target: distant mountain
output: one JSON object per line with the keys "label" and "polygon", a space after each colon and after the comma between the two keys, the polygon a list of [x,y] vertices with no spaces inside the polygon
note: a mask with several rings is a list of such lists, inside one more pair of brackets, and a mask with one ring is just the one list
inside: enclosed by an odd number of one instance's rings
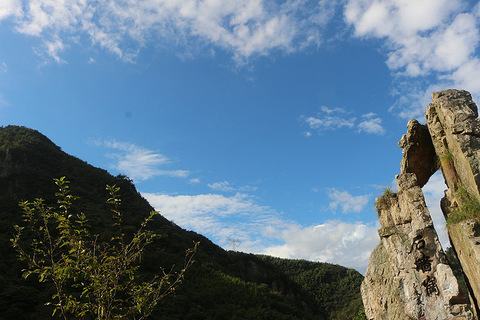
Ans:
{"label": "distant mountain", "polygon": [[364,277],[358,271],[334,264],[314,262],[302,260],[283,259],[267,256],[259,256],[264,260],[276,265],[281,271],[288,275],[313,297],[327,312],[328,318],[333,320],[354,319],[365,319],[362,300],[360,293],[358,290]]}
{"label": "distant mountain", "polygon": [[[201,242],[196,257],[197,262],[187,271],[184,283],[177,289],[176,294],[164,299],[150,319],[333,319],[331,315],[351,313],[343,319],[354,319],[361,307],[357,302],[354,306],[348,302],[359,300],[359,275],[356,271],[328,264],[332,278],[314,278],[311,283],[307,278],[298,275],[309,272],[309,264],[293,264],[289,261],[235,252],[227,252],[201,235],[178,227],[159,214],[150,226],[161,236],[146,250],[140,271],[145,274],[156,272],[159,267],[169,268],[173,265],[182,265],[185,250],[192,247],[194,242]],[[39,283],[32,277],[25,281],[21,276],[22,264],[18,262],[9,240],[14,232],[13,225],[20,222],[22,213],[18,205],[19,201],[43,198],[52,204],[56,187],[52,180],[65,175],[70,182],[71,193],[81,198],[74,203],[74,209],[85,213],[94,232],[100,234],[107,233],[112,223],[110,209],[105,203],[107,197],[106,184],[119,186],[126,233],[134,231],[141,222],[153,209],[137,190],[130,180],[124,176],[114,177],[104,170],[96,168],[81,160],[65,153],[46,137],[37,131],[23,127],[8,126],[0,128],[0,257],[0,319],[51,319],[51,308],[43,304],[53,294],[53,288],[43,283]],[[331,282],[344,283],[348,286],[331,286]],[[329,301],[333,296],[346,301]],[[330,298],[322,297],[322,292],[328,294]],[[288,268],[281,266],[291,264]]]}

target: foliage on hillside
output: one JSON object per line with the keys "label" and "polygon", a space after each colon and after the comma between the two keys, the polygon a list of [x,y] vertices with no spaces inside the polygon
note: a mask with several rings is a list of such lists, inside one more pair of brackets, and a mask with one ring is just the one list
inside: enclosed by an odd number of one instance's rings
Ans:
{"label": "foliage on hillside", "polygon": [[[120,187],[119,195],[123,201],[120,209],[123,213],[124,232],[131,235],[153,209],[138,192],[130,180],[124,176],[114,177],[104,170],[96,168],[77,158],[68,155],[39,132],[22,127],[8,126],[0,128],[0,253],[2,257],[0,266],[0,319],[51,319],[52,308],[43,304],[51,298],[54,288],[44,283],[39,283],[33,277],[25,280],[21,277],[24,266],[19,262],[9,240],[14,233],[14,225],[20,222],[22,213],[18,202],[44,197],[46,203],[54,203],[55,184],[52,179],[66,176],[71,182],[71,193],[78,197],[73,214],[83,212],[87,216],[92,234],[99,234],[101,239],[110,239],[112,235],[112,219],[109,206],[105,202],[109,195],[104,186],[113,185]],[[270,262],[253,255],[234,252],[226,252],[201,235],[180,228],[158,214],[148,226],[159,235],[145,251],[140,269],[141,277],[148,278],[159,272],[161,266],[175,273],[183,265],[185,250],[192,247],[192,243],[201,242],[196,256],[197,263],[186,272],[184,282],[175,293],[162,301],[150,319],[327,319],[325,309],[311,294],[311,288],[299,284]],[[332,301],[328,308],[335,306]]]}
{"label": "foliage on hillside", "polygon": [[366,319],[364,313],[363,305],[360,293],[360,285],[363,280],[363,276],[355,270],[327,263],[321,263],[299,260],[284,259],[266,256],[262,256],[263,259],[274,264],[279,267],[282,271],[291,276],[294,281],[298,283],[315,298],[317,302],[325,308],[328,313],[329,319],[347,320],[348,319]]}

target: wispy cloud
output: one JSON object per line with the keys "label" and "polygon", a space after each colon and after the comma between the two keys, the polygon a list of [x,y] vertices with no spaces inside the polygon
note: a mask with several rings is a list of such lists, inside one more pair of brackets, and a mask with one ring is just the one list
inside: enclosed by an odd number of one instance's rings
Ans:
{"label": "wispy cloud", "polygon": [[382,135],[386,133],[386,130],[383,128],[382,123],[382,119],[378,117],[377,117],[375,113],[367,113],[369,114],[362,115],[361,120],[358,124],[357,127],[359,132],[364,132],[370,134]]}
{"label": "wispy cloud", "polygon": [[227,181],[223,181],[221,182],[217,182],[210,184],[208,184],[208,187],[215,191],[228,192],[245,192],[254,191],[258,188],[250,186],[244,186],[236,187]]}
{"label": "wispy cloud", "polygon": [[158,168],[172,162],[168,157],[161,154],[143,147],[130,143],[124,142],[120,142],[113,140],[92,140],[92,145],[100,146],[117,151],[106,154],[114,160],[113,167],[123,174],[125,174],[137,182],[149,179],[155,176],[166,176],[184,178],[189,175],[189,171],[183,170],[168,170]]}
{"label": "wispy cloud", "polygon": [[305,121],[311,129],[334,130],[344,128],[351,128],[355,126],[356,117],[347,117],[347,113],[344,109],[338,108],[331,108],[322,106],[318,117],[306,117]]}
{"label": "wispy cloud", "polygon": [[217,182],[210,184],[208,184],[208,187],[216,191],[227,191],[231,192],[237,190],[231,186],[229,182],[225,181],[222,182]]}
{"label": "wispy cloud", "polygon": [[354,196],[349,193],[350,192],[337,190],[333,187],[328,193],[328,197],[333,201],[328,205],[332,210],[336,211],[339,206],[343,213],[349,213],[353,212],[357,213],[362,211],[368,203],[372,195],[366,195]]}
{"label": "wispy cloud", "polygon": [[189,179],[189,183],[192,184],[196,184],[200,183],[200,179],[198,178],[191,178],[193,179]]}
{"label": "wispy cloud", "polygon": [[60,59],[57,52],[75,37],[78,41],[79,36],[86,36],[89,42],[104,48],[124,60],[134,60],[139,50],[150,40],[162,40],[187,47],[193,43],[210,44],[232,53],[237,62],[241,62],[253,56],[267,55],[273,51],[293,52],[310,45],[318,45],[322,38],[321,30],[332,18],[338,3],[325,0],[313,2],[306,0],[291,0],[280,3],[267,2],[262,0],[193,1],[187,0],[166,0],[112,1],[78,0],[67,1],[33,0],[25,1],[23,6],[20,0],[4,0],[0,5],[0,20],[10,19],[18,32],[43,38],[47,43],[46,47],[55,60]]}
{"label": "wispy cloud", "polygon": [[218,194],[182,195],[173,196],[164,194],[141,193],[163,216],[184,228],[190,229],[211,237],[217,242],[223,242],[228,238],[237,238],[246,243],[253,242],[252,237],[258,236],[259,228],[257,224],[268,220],[272,221],[276,219],[276,212],[267,206],[261,206],[255,203],[254,198],[246,194],[238,193],[232,196],[226,196]]}
{"label": "wispy cloud", "polygon": [[[319,113],[315,116],[302,116],[301,118],[306,125],[312,130],[316,130],[320,132],[331,130],[348,129],[355,129],[359,132],[363,132],[369,134],[383,135],[387,132],[383,127],[381,118],[377,117],[375,113],[370,113],[361,115],[360,119],[352,115],[352,112],[346,110],[341,108],[333,108],[322,106]],[[312,135],[311,131],[307,131],[305,134],[308,138]]]}
{"label": "wispy cloud", "polygon": [[[322,224],[311,226],[302,226],[293,221],[283,219],[280,213],[268,206],[259,205],[256,198],[243,193],[227,196],[216,194],[176,195],[141,193],[163,216],[184,228],[191,229],[204,235],[226,248],[230,245],[228,238],[240,240],[242,244],[240,250],[248,252],[268,254],[288,258],[306,259],[340,264],[357,269],[363,273],[368,263],[370,253],[379,241],[376,230],[378,226],[373,224],[355,223],[349,223],[338,221],[328,221]],[[352,204],[350,209],[346,207],[347,211],[359,209]]]}
{"label": "wispy cloud", "polygon": [[0,73],[6,73],[8,71],[8,67],[6,63],[5,62],[1,62],[0,65]]}

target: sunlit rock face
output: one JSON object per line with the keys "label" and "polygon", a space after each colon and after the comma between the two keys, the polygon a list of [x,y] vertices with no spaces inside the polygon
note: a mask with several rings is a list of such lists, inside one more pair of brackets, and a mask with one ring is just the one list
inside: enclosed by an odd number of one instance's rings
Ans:
{"label": "sunlit rock face", "polygon": [[[397,193],[386,190],[383,196],[377,198],[375,203],[381,226],[379,233],[381,242],[372,253],[364,281],[361,288],[367,319],[474,319],[472,312],[467,310],[466,299],[461,291],[444,254],[427,207],[421,187],[425,184],[433,173],[440,167],[445,171],[436,146],[445,143],[444,135],[439,135],[443,127],[435,124],[440,131],[431,132],[429,123],[423,125],[412,119],[407,126],[407,134],[402,137],[398,145],[403,148],[400,174],[396,176],[398,187]],[[450,167],[452,179],[457,186],[462,179]],[[464,106],[473,111],[472,104],[465,101]],[[441,136],[443,140],[435,141]],[[444,96],[437,93],[438,98]],[[468,117],[457,116],[462,119]]]}
{"label": "sunlit rock face", "polygon": [[398,193],[387,193],[377,199],[375,203],[379,217],[382,226],[379,231],[381,243],[372,253],[364,281],[361,288],[367,319],[472,319],[472,314],[466,311],[466,299],[460,291],[457,281],[446,259],[440,244],[429,213],[425,203],[422,191],[413,173],[402,173],[396,177],[398,186]]}
{"label": "sunlit rock face", "polygon": [[[451,243],[458,257],[467,281],[471,302],[475,311],[479,316],[480,288],[480,226],[477,219],[473,219],[471,215],[480,216],[479,208],[480,194],[480,122],[476,105],[468,92],[459,90],[446,90],[432,94],[432,102],[427,108],[425,112],[427,123],[448,189],[441,203],[442,210],[447,220],[447,228]],[[468,216],[462,221],[450,223],[460,211]]]}

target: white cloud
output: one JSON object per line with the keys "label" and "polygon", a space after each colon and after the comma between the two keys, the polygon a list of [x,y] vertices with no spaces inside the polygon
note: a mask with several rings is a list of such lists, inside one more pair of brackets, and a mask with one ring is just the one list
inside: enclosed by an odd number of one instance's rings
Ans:
{"label": "white cloud", "polygon": [[0,20],[11,17],[17,31],[24,34],[41,37],[51,42],[54,38],[65,44],[73,38],[86,36],[92,44],[101,46],[124,60],[133,60],[138,53],[138,49],[144,47],[148,41],[167,41],[187,47],[196,43],[211,44],[232,53],[237,62],[243,62],[253,56],[266,55],[275,50],[286,52],[294,52],[310,45],[318,45],[321,41],[321,29],[331,20],[338,2],[330,1],[289,0],[278,3],[259,0],[118,0],[105,1],[85,0],[58,1],[52,0],[26,0],[23,7],[21,0],[3,0],[0,6]]}
{"label": "white cloud", "polygon": [[208,187],[216,191],[235,191],[235,188],[232,187],[229,182],[225,181],[221,182],[217,182],[210,184],[208,184]]}
{"label": "white cloud", "polygon": [[5,19],[11,16],[20,16],[22,12],[21,9],[21,1],[19,0],[2,0],[0,3],[0,22]]}
{"label": "white cloud", "polygon": [[304,259],[314,261],[334,263],[354,268],[365,274],[371,252],[380,241],[377,231],[379,224],[348,223],[339,221],[328,221],[319,225],[307,227],[302,227],[297,225],[291,226],[282,230],[277,230],[285,244],[266,248],[264,253],[270,255],[285,258]]}
{"label": "white cloud", "polygon": [[[190,229],[213,238],[217,243],[224,241],[228,238],[235,238],[247,243],[254,241],[250,238],[253,236],[258,236],[259,230],[258,224],[267,221],[273,222],[276,218],[276,213],[270,207],[257,205],[253,198],[249,195],[238,193],[229,197],[217,194],[183,195],[179,195],[175,196],[163,194],[141,193],[163,216],[184,228]],[[236,223],[230,223],[233,219]]]}
{"label": "white cloud", "polygon": [[430,30],[440,25],[453,14],[459,10],[462,4],[460,0],[421,0],[415,1],[393,0],[350,0],[346,2],[344,14],[346,21],[354,25],[356,35],[361,36],[372,36],[381,37],[402,38]]}
{"label": "white cloud", "polygon": [[240,193],[230,196],[215,194],[183,195],[173,195],[146,193],[141,194],[165,217],[182,227],[196,231],[208,237],[228,250],[232,244],[226,239],[230,238],[241,241],[240,251],[266,254],[288,258],[306,259],[340,264],[357,269],[363,273],[366,269],[370,253],[379,242],[376,230],[379,226],[360,223],[349,223],[338,221],[329,221],[320,225],[306,227],[299,225],[295,222],[282,219],[281,215],[270,207],[258,205],[255,198],[245,194]]}
{"label": "white cloud", "polygon": [[478,76],[480,73],[480,59],[474,58],[465,63],[456,70],[455,70],[451,76],[452,81],[457,84],[458,87],[470,91],[476,98],[480,97],[480,77]]}
{"label": "white cloud", "polygon": [[466,13],[457,15],[454,21],[443,30],[442,30],[432,38],[437,38],[433,53],[435,59],[430,67],[441,71],[446,71],[455,69],[461,66],[465,63],[469,61],[477,46],[479,41],[479,32],[476,26],[475,17],[471,14]]}
{"label": "white cloud", "polygon": [[355,117],[347,117],[347,113],[344,109],[338,108],[332,108],[324,106],[320,108],[322,112],[319,112],[317,117],[302,117],[310,129],[327,130],[334,130],[344,128],[350,128],[354,127],[356,119]]}
{"label": "white cloud", "polygon": [[254,191],[258,188],[254,187],[248,186],[235,187],[227,181],[223,181],[221,182],[217,182],[210,184],[208,184],[208,187],[215,191],[228,192],[243,192]]}
{"label": "white cloud", "polygon": [[377,117],[376,118],[374,113],[370,113],[362,116],[362,118],[361,122],[357,125],[359,133],[360,132],[364,132],[370,134],[374,134],[381,135],[385,134],[386,130],[382,127],[382,119]]}
{"label": "white cloud", "polygon": [[328,205],[332,210],[336,211],[339,206],[343,213],[348,213],[355,212],[357,213],[363,210],[368,203],[371,195],[367,195],[355,196],[351,195],[348,191],[339,191],[333,188],[329,191],[328,196],[333,201]]}
{"label": "white cloud", "polygon": [[45,41],[46,53],[58,63],[64,63],[65,61],[60,57],[59,53],[65,49],[65,46],[62,41],[58,38],[57,38],[52,41]]}
{"label": "white cloud", "polygon": [[344,127],[351,128],[354,126],[355,118],[351,118],[347,119],[335,116],[325,116],[321,118],[310,117],[306,118],[305,122],[306,121],[310,128],[314,129],[331,130],[339,129]]}
{"label": "white cloud", "polygon": [[404,71],[406,75],[411,76],[427,75],[432,72],[450,72],[458,68],[468,61],[472,56],[478,44],[479,36],[474,16],[471,14],[459,14],[450,25],[444,25],[434,30],[427,36],[419,34],[414,36],[407,36],[404,38],[397,39],[398,35],[392,40],[395,44],[396,49],[391,51],[387,62],[388,66],[394,70]]}
{"label": "white cloud", "polygon": [[191,178],[193,179],[189,179],[189,183],[192,184],[196,184],[200,183],[200,179],[198,178]]}
{"label": "white cloud", "polygon": [[168,164],[172,161],[164,155],[134,144],[124,142],[96,140],[92,142],[94,145],[106,147],[118,151],[107,155],[116,161],[113,165],[113,167],[123,174],[125,174],[137,182],[149,179],[155,176],[166,176],[184,178],[189,175],[189,171],[183,170],[166,170],[160,169],[157,167]]}
{"label": "white cloud", "polygon": [[321,106],[320,108],[322,113],[329,115],[334,114],[347,114],[348,112],[342,108],[336,108],[324,106]]}
{"label": "white cloud", "polygon": [[[370,134],[383,135],[387,131],[382,127],[382,118],[376,117],[376,113],[369,113],[361,116],[360,120],[350,115],[352,113],[340,108],[333,108],[322,106],[320,111],[316,117],[308,117],[302,116],[301,119],[307,124],[310,129],[322,131],[344,129],[342,128],[352,129],[357,128],[358,132],[364,132]],[[308,137],[312,136],[310,131],[305,134]]]}
{"label": "white cloud", "polygon": [[252,198],[245,194],[238,193],[229,197],[217,194],[185,195],[172,196],[163,194],[158,194],[144,193],[144,195],[155,208],[160,210],[166,217],[170,218],[176,223],[178,218],[193,227],[196,224],[188,219],[198,215],[208,215],[212,214],[218,216],[224,217],[232,215],[241,214],[271,212],[271,208],[259,206],[254,202]]}

